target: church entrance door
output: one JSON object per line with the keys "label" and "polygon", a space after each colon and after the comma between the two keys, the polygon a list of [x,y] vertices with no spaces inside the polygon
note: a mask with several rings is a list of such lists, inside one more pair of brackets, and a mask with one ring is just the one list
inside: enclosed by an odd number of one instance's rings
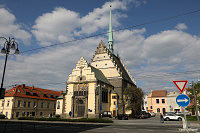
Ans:
{"label": "church entrance door", "polygon": [[84,117],[85,111],[85,105],[78,105],[78,117]]}

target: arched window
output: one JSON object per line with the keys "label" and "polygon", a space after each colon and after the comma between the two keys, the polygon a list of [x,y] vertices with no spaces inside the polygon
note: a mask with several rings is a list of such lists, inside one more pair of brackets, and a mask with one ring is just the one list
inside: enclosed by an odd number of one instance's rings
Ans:
{"label": "arched window", "polygon": [[161,112],[160,111],[160,108],[157,108],[157,113]]}

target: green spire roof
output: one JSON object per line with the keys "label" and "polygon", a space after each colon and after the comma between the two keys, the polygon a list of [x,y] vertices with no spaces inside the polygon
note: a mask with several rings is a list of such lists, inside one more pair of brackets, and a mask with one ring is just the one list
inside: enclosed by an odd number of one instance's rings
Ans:
{"label": "green spire roof", "polygon": [[110,7],[110,15],[109,28],[108,38],[109,50],[113,53],[114,52],[113,45],[113,38],[112,25],[112,17],[111,8],[111,4]]}

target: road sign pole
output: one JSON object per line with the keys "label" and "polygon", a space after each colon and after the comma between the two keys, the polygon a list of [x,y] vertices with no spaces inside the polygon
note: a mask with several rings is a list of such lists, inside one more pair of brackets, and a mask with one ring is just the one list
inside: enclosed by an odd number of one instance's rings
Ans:
{"label": "road sign pole", "polygon": [[183,107],[184,111],[184,114],[185,124],[183,120],[183,129],[186,129],[188,133],[188,127],[187,120],[186,116],[185,107]]}

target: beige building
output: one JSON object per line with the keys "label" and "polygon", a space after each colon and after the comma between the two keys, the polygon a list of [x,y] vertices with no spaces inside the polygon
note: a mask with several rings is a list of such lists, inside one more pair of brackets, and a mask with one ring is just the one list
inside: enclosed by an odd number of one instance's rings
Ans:
{"label": "beige building", "polygon": [[63,98],[58,100],[57,104],[63,102],[63,109],[56,110],[57,114],[63,112],[62,115],[64,117],[69,117],[69,112],[74,117],[99,117],[100,112],[101,113],[110,111],[114,117],[118,114],[122,114],[126,113],[125,107],[122,103],[124,97],[123,92],[125,88],[132,86],[136,86],[136,83],[118,55],[117,56],[114,54],[112,25],[111,10],[110,15],[108,44],[109,48],[106,47],[103,41],[100,42],[89,64],[82,56],[76,65],[72,72],[68,77],[66,94]]}
{"label": "beige building", "polygon": [[56,106],[56,98],[61,95],[61,92],[50,90],[38,88],[27,86],[24,84],[22,85],[18,85],[15,87],[6,91],[4,99],[0,99],[0,113],[4,114],[9,119],[17,118],[20,117],[24,116],[45,117],[55,116]]}
{"label": "beige building", "polygon": [[174,91],[172,92],[167,93],[167,90],[154,90],[149,94],[147,96],[147,103],[145,103],[146,110],[149,112],[159,113],[172,112],[177,112],[182,111],[180,106],[176,103],[176,98],[180,93]]}

